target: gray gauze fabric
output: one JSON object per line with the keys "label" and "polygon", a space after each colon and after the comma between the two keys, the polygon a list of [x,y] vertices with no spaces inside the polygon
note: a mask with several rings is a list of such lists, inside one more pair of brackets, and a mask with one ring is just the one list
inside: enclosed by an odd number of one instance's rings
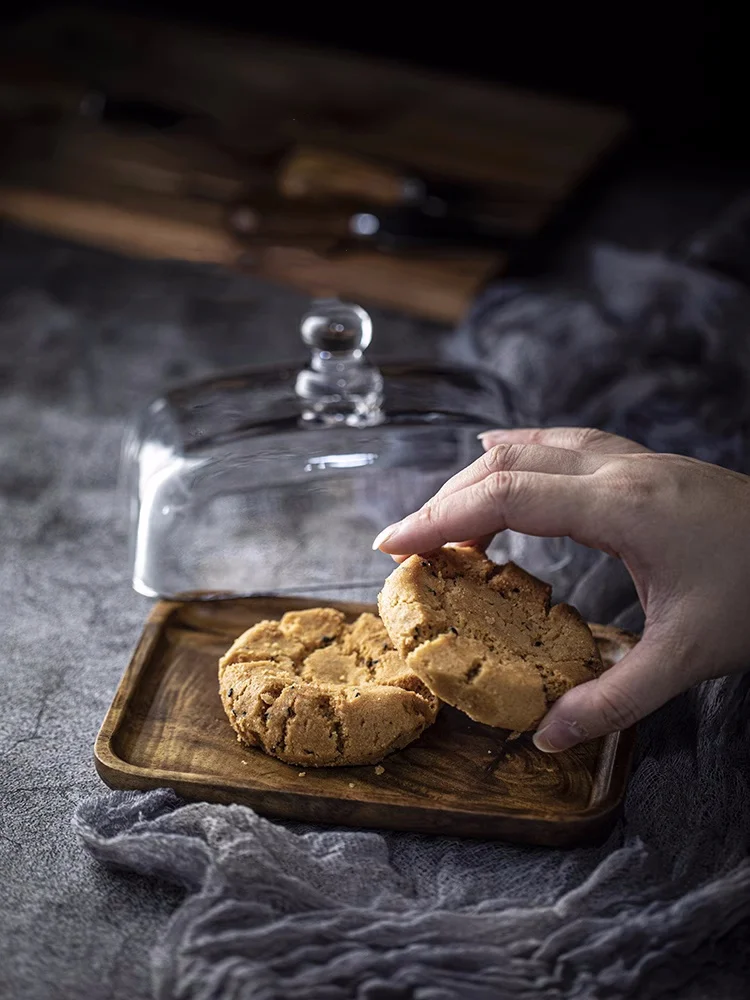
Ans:
{"label": "gray gauze fabric", "polygon": [[[221,997],[389,1000],[488,1000],[492,998],[626,998],[744,996],[750,970],[750,788],[749,683],[744,675],[708,683],[678,698],[644,723],[623,818],[603,846],[565,852],[405,835],[302,829],[265,822],[246,808],[180,804],[171,792],[99,795],[80,804],[75,826],[92,855],[108,864],[181,885],[188,893],[151,954],[156,996],[211,1000]],[[594,253],[586,294],[510,283],[489,291],[451,351],[491,366],[509,382],[514,422],[594,424],[635,437],[657,448],[684,452],[748,471],[748,324],[750,297],[738,281],[687,262],[602,248]],[[630,582],[619,563],[565,542],[541,542],[514,536],[499,545],[555,584],[556,596],[570,598],[591,618],[638,625],[639,613]]]}

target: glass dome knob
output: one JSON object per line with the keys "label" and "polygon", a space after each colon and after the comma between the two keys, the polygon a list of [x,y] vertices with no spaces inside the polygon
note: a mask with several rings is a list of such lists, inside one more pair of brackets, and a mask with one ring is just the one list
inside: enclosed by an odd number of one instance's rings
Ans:
{"label": "glass dome knob", "polygon": [[303,423],[309,426],[334,426],[342,424],[350,426],[371,426],[382,422],[383,381],[379,371],[365,360],[363,353],[372,340],[372,324],[368,313],[357,305],[334,300],[319,300],[314,303],[301,322],[301,335],[304,342],[311,350],[310,366],[298,374],[296,385]]}
{"label": "glass dome knob", "polygon": [[335,300],[320,300],[313,303],[311,308],[303,318],[301,324],[301,335],[304,342],[311,349],[332,354],[354,354],[364,351],[372,341],[372,324],[369,314],[360,306]]}

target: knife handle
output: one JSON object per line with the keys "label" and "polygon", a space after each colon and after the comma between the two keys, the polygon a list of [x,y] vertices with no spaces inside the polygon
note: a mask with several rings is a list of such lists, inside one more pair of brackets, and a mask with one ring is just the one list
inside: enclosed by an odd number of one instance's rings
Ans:
{"label": "knife handle", "polygon": [[316,242],[346,239],[353,235],[350,226],[351,212],[322,205],[311,205],[288,202],[287,204],[265,205],[261,203],[249,205],[237,204],[230,210],[229,219],[230,228],[244,239],[255,242],[290,244],[300,241],[307,245],[310,239]]}
{"label": "knife handle", "polygon": [[281,163],[277,177],[277,184],[280,195],[290,199],[304,199],[341,198],[379,205],[396,206],[415,200],[421,188],[419,181],[406,177],[397,169],[343,152],[306,145],[295,147]]}

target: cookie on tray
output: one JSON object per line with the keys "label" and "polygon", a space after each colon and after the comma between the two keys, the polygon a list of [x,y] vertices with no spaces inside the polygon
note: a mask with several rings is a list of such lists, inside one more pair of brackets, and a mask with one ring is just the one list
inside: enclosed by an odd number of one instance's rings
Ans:
{"label": "cookie on tray", "polygon": [[475,548],[444,548],[427,556],[412,556],[389,575],[379,598],[379,610],[384,626],[407,665],[439,699],[456,707],[478,722],[517,731],[534,729],[552,703],[573,686],[596,677],[602,670],[602,660],[590,629],[576,610],[565,604],[550,606],[551,588],[512,563],[497,565]]}
{"label": "cookie on tray", "polygon": [[435,719],[440,703],[396,652],[380,620],[373,614],[364,614],[349,624],[342,613],[329,607],[286,613],[279,621],[261,621],[239,637],[220,661],[219,669],[220,695],[227,715],[240,741],[289,763],[311,767],[372,764],[415,740]]}

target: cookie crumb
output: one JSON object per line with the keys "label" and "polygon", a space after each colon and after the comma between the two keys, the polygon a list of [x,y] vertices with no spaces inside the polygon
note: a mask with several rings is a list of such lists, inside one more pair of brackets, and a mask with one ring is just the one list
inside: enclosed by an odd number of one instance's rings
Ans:
{"label": "cookie crumb", "polygon": [[304,771],[300,771],[302,772],[298,772],[298,777],[302,777],[306,776],[306,772]]}
{"label": "cookie crumb", "polygon": [[376,776],[377,775],[381,775],[385,773],[385,769],[382,765],[378,765],[374,768]]}
{"label": "cookie crumb", "polygon": [[355,783],[353,782],[348,782],[349,788],[353,788],[355,787]]}

